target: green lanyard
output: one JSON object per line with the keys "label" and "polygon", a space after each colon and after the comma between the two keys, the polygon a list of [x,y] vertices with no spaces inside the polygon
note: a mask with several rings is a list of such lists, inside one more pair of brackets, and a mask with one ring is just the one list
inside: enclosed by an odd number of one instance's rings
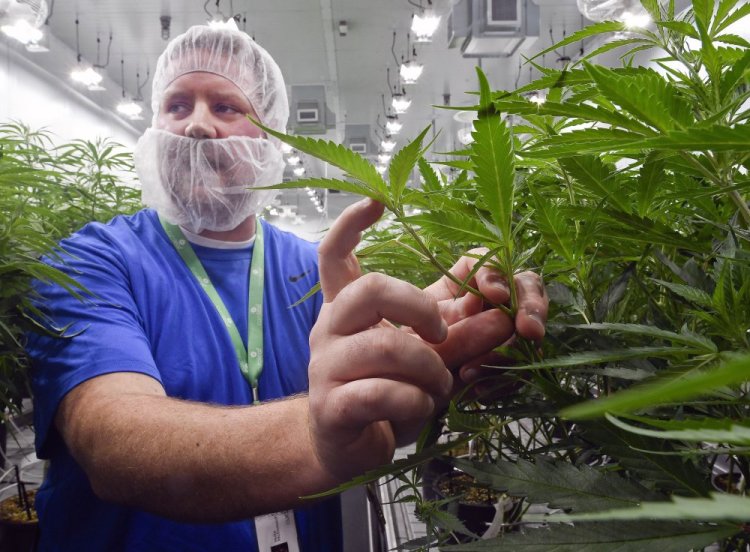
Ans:
{"label": "green lanyard", "polygon": [[258,380],[263,368],[263,316],[264,262],[263,230],[260,221],[256,221],[256,235],[250,270],[249,287],[247,349],[245,348],[237,327],[200,261],[179,227],[169,223],[159,216],[161,224],[175,248],[200,285],[211,300],[226,326],[235,349],[241,372],[252,388],[253,401],[258,404]]}

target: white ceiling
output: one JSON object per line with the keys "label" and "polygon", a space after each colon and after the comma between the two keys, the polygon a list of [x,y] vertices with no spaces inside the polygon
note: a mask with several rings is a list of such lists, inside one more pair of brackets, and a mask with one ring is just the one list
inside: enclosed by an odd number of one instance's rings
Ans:
{"label": "white ceiling", "polygon": [[[368,124],[379,133],[377,123],[384,124],[383,95],[390,104],[390,93],[386,77],[389,67],[392,85],[396,83],[398,69],[391,50],[394,30],[396,34],[395,54],[399,59],[407,53],[407,34],[415,8],[408,0],[220,0],[219,8],[225,15],[240,14],[245,21],[239,24],[275,57],[289,85],[325,85],[328,106],[337,116],[338,129],[328,136],[343,138],[343,124]],[[399,137],[399,148],[429,124],[442,133],[434,148],[441,152],[454,147],[458,123],[453,120],[453,112],[433,107],[448,103],[454,105],[471,105],[474,100],[465,93],[476,89],[475,65],[481,64],[493,87],[506,89],[528,82],[530,75],[528,65],[519,70],[519,56],[533,54],[551,43],[550,35],[556,40],[579,29],[583,23],[574,0],[531,0],[541,8],[540,38],[533,45],[510,58],[465,59],[458,48],[448,48],[447,17],[457,0],[433,0],[433,8],[444,17],[432,43],[416,46],[418,60],[426,67],[420,81],[405,88],[413,101],[411,109],[400,117],[405,126]],[[75,52],[77,48],[75,20],[79,20],[79,50],[85,61],[105,65],[107,45],[111,32],[112,42],[110,57],[105,70],[117,87],[122,86],[121,59],[125,69],[124,89],[128,95],[136,94],[136,71],[140,71],[142,83],[147,69],[153,71],[157,57],[166,44],[161,37],[160,15],[171,15],[171,37],[192,25],[205,23],[208,17],[203,5],[212,13],[216,12],[216,0],[48,0],[52,12],[48,22],[49,32]],[[322,176],[323,166],[308,160],[308,175]],[[347,21],[348,33],[340,37],[338,29],[341,20]],[[137,130],[144,130],[150,120],[149,112],[143,121],[135,124]],[[151,82],[142,87],[147,107]],[[546,56],[544,63],[554,67],[556,56]],[[97,36],[101,41],[97,61]],[[90,96],[98,93],[82,91]]]}

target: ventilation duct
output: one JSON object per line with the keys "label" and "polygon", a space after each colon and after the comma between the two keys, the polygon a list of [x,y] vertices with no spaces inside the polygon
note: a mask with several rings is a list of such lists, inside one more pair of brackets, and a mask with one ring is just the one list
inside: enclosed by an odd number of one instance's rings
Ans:
{"label": "ventilation duct", "polygon": [[366,156],[373,156],[379,152],[372,139],[371,126],[366,124],[346,124],[345,129],[344,143],[351,150]]}
{"label": "ventilation duct", "polygon": [[293,134],[304,135],[325,135],[329,129],[334,129],[336,124],[335,115],[328,107],[326,101],[325,87],[321,85],[291,86],[291,103],[289,127]]}
{"label": "ventilation duct", "polygon": [[460,47],[463,57],[510,57],[519,49],[528,47],[539,37],[540,21],[539,7],[530,0],[459,0],[454,6],[448,21],[449,47]]}

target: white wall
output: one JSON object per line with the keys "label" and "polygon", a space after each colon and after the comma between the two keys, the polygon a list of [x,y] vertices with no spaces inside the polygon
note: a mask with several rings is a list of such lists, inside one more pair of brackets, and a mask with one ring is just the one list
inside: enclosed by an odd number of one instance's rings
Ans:
{"label": "white wall", "polygon": [[[108,137],[128,147],[134,147],[139,132],[114,113],[112,109],[107,109],[74,88],[73,84],[63,81],[59,75],[54,75],[36,64],[33,56],[44,56],[37,59],[45,65],[52,64],[59,68],[75,65],[75,53],[58,43],[52,45],[58,49],[47,53],[27,54],[20,44],[3,36],[0,40],[0,121],[16,120],[25,123],[33,129],[47,128],[60,142],[75,139],[91,139]],[[110,83],[107,99],[112,96],[114,83]]]}

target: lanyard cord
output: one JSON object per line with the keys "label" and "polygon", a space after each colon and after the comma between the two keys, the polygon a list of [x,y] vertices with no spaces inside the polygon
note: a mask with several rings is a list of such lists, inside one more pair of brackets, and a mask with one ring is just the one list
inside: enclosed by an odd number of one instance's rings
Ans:
{"label": "lanyard cord", "polygon": [[245,347],[235,323],[200,261],[178,226],[168,223],[160,215],[159,219],[168,237],[179,254],[213,304],[226,326],[236,353],[241,372],[250,385],[252,390],[254,403],[258,403],[258,380],[263,368],[263,319],[264,261],[263,229],[260,221],[256,219],[256,235],[251,262],[249,284],[247,349]]}

